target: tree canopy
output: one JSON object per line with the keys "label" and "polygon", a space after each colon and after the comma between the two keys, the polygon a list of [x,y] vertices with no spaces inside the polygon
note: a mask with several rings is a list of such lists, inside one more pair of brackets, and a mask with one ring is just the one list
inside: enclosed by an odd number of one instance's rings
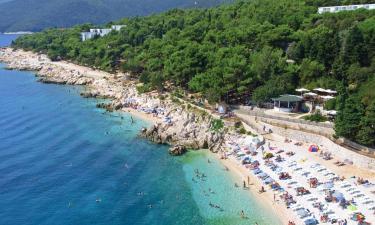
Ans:
{"label": "tree canopy", "polygon": [[166,81],[177,87],[192,92],[200,92],[211,102],[224,101],[231,103],[235,101],[247,101],[250,95],[255,102],[265,102],[278,95],[287,93],[300,86],[338,89],[339,95],[334,105],[339,111],[335,128],[338,135],[369,145],[374,146],[375,137],[371,128],[374,104],[375,73],[375,10],[362,9],[337,13],[317,14],[317,6],[358,3],[362,1],[336,0],[332,1],[288,0],[245,0],[230,4],[208,9],[192,10],[173,10],[157,15],[120,20],[115,23],[128,25],[119,32],[114,31],[104,37],[80,42],[80,32],[87,30],[94,25],[87,24],[76,26],[70,29],[49,29],[39,33],[22,37],[13,42],[13,47],[47,53],[53,59],[61,58],[109,71],[121,70],[129,72],[143,82],[145,90],[157,89],[162,90]]}

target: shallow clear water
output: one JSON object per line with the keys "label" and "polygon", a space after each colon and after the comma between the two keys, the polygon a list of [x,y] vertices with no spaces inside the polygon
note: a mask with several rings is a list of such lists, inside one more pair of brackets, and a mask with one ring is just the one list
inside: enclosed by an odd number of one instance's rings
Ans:
{"label": "shallow clear water", "polygon": [[[78,87],[39,84],[31,72],[9,71],[0,67],[0,225],[87,224],[124,224],[128,225],[139,224],[171,225],[210,224],[280,224],[277,220],[251,198],[248,192],[233,188],[233,178],[223,170],[219,162],[211,158],[212,163],[207,163],[208,154],[203,151],[190,153],[182,157],[172,157],[167,154],[167,146],[153,144],[136,136],[140,130],[147,123],[138,120],[132,126],[129,115],[116,113],[109,114],[95,107],[97,100],[80,98]],[[192,179],[196,169],[207,174],[205,181]],[[6,45],[12,38],[0,35],[0,45]],[[239,211],[243,209],[250,218],[246,221],[239,218]],[[223,211],[210,207],[209,202],[222,206]],[[209,193],[209,187],[214,193]]]}

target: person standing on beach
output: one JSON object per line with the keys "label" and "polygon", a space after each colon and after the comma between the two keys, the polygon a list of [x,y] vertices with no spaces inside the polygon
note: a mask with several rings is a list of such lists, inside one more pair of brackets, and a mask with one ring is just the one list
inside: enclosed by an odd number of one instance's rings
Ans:
{"label": "person standing on beach", "polygon": [[247,176],[247,181],[249,187],[250,184],[250,178],[251,177]]}

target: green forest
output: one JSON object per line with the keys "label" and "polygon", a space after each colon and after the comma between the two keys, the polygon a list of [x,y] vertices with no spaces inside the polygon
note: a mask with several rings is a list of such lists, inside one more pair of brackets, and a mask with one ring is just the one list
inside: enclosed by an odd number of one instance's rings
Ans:
{"label": "green forest", "polygon": [[207,9],[183,10],[173,10],[157,15],[120,20],[115,23],[128,25],[119,32],[113,31],[108,36],[80,42],[80,32],[85,31],[94,26],[89,24],[80,25],[69,29],[49,29],[39,33],[21,37],[13,43],[12,47],[46,53],[53,59],[63,59],[109,71],[129,71],[144,84],[143,91],[154,90],[163,90],[167,81],[177,87],[194,93],[199,92],[211,102],[225,101],[229,103],[252,100],[259,104],[281,94],[292,93],[296,87],[314,88],[318,87],[335,89],[340,93],[331,107],[339,111],[335,121],[336,134],[367,146],[375,146],[375,10],[362,9],[337,13],[317,14],[317,6],[336,5],[364,2],[359,1],[269,0],[249,0]]}

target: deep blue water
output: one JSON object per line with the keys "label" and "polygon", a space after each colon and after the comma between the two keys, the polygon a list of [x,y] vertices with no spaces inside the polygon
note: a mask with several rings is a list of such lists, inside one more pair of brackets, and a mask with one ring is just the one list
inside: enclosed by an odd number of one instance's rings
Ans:
{"label": "deep blue water", "polygon": [[[31,72],[25,72],[4,70],[4,65],[0,65],[0,225],[58,225],[62,224],[99,225],[112,224],[116,225],[151,224],[159,225],[242,224],[278,224],[280,223],[255,201],[248,192],[233,188],[233,179],[228,173],[223,171],[219,162],[203,151],[190,153],[182,157],[172,157],[167,154],[167,146],[157,145],[137,137],[139,130],[148,123],[138,120],[132,126],[129,115],[116,113],[110,114],[94,107],[98,100],[84,99],[79,96],[80,87],[62,86],[38,83]],[[196,168],[208,175],[206,181],[193,182],[192,178]],[[0,46],[6,45],[15,37],[0,35]],[[251,219],[242,221],[239,217],[240,210],[244,210]],[[224,211],[211,208],[208,204],[210,201],[223,207]],[[206,194],[210,187],[216,194]],[[212,164],[207,164],[207,158],[211,158]]]}

